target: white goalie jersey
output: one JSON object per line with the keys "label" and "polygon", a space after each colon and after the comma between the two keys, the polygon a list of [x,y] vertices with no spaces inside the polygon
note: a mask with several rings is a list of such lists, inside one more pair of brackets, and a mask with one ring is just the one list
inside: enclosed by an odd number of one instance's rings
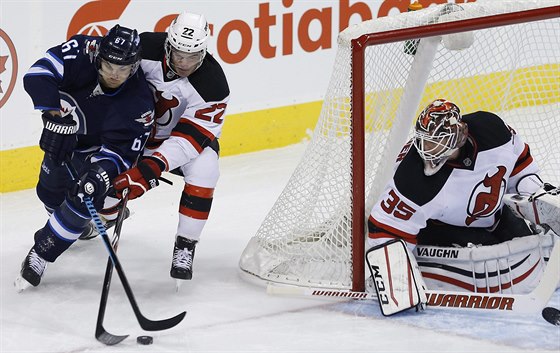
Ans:
{"label": "white goalie jersey", "polygon": [[[462,149],[460,157],[456,160],[447,162],[439,172],[431,176],[424,176],[422,159],[411,144],[407,144],[401,153],[397,162],[394,176],[373,208],[369,220],[369,243],[370,247],[396,237],[403,238],[412,250],[416,244],[419,231],[425,227],[430,220],[461,227],[490,228],[496,224],[499,212],[503,206],[503,198],[506,193],[517,193],[516,186],[523,177],[538,173],[538,167],[531,156],[528,145],[496,115],[486,112],[477,112],[462,116],[469,128],[468,141]],[[535,190],[526,190],[533,193],[539,186],[535,184]]]}

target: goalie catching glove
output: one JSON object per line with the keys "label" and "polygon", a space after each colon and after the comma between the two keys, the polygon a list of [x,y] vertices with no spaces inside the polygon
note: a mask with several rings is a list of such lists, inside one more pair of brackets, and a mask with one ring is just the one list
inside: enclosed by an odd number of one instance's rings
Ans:
{"label": "goalie catching glove", "polygon": [[560,187],[555,187],[551,184],[545,183],[542,188],[538,190],[530,196],[514,194],[506,194],[504,197],[504,202],[512,211],[517,217],[525,219],[535,224],[546,225],[552,229],[556,234],[560,236]]}
{"label": "goalie catching glove", "polygon": [[134,199],[141,196],[150,189],[154,188],[159,185],[158,179],[161,175],[164,168],[163,163],[154,158],[147,157],[139,162],[137,166],[117,176],[112,182],[118,198],[122,198],[124,189],[128,189],[129,199]]}

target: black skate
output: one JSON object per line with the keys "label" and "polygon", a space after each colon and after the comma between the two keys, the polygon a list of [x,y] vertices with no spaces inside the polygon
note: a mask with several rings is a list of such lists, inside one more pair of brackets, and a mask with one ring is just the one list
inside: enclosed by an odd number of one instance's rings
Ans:
{"label": "black skate", "polygon": [[25,259],[24,259],[20,273],[20,277],[17,278],[15,284],[16,288],[19,293],[31,285],[35,287],[39,285],[43,274],[47,266],[47,261],[42,258],[41,256],[36,253],[34,248],[31,249]]}
{"label": "black skate", "polygon": [[171,270],[170,274],[172,278],[183,280],[188,280],[192,279],[192,270],[194,254],[197,241],[188,239],[177,235],[176,241],[174,247]]}
{"label": "black skate", "polygon": [[[99,232],[97,230],[93,221],[92,221],[88,223],[87,227],[82,233],[79,238],[81,240],[89,240],[99,236]],[[107,230],[111,228],[116,224],[117,218],[113,220],[107,221],[104,217],[100,215],[100,219],[101,219],[104,225],[106,230]],[[130,215],[130,211],[127,206],[125,210],[124,220],[125,219],[127,219]]]}

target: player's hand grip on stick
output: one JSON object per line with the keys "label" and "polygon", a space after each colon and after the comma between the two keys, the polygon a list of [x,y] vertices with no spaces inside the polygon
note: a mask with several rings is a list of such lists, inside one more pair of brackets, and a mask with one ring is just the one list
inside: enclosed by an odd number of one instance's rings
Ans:
{"label": "player's hand grip on stick", "polygon": [[98,163],[93,163],[83,169],[81,175],[69,192],[72,197],[77,197],[81,199],[85,196],[89,196],[91,200],[95,203],[98,201],[102,201],[104,195],[109,191],[111,184],[107,173]]}
{"label": "player's hand grip on stick", "polygon": [[40,148],[56,163],[60,165],[70,156],[77,142],[77,138],[76,134],[77,130],[77,123],[73,119],[71,115],[67,115],[66,117],[62,117],[49,111],[45,111],[42,115],[44,126],[39,143]]}
{"label": "player's hand grip on stick", "polygon": [[113,185],[115,189],[117,197],[122,198],[123,190],[128,189],[129,191],[129,199],[134,199],[141,196],[150,189],[154,188],[159,185],[158,178],[160,178],[162,172],[162,168],[154,159],[147,158],[140,161],[137,166],[117,176],[113,181]]}

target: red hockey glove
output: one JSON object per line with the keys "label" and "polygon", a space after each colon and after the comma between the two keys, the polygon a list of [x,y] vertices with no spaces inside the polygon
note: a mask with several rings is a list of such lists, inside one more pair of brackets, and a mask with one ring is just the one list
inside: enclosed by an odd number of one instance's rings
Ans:
{"label": "red hockey glove", "polygon": [[155,161],[148,158],[140,161],[137,166],[117,176],[113,181],[113,186],[116,192],[117,198],[122,198],[122,194],[125,189],[129,189],[128,195],[131,200],[141,196],[150,189],[151,189],[159,185],[158,178],[161,176],[162,170],[161,166]]}

